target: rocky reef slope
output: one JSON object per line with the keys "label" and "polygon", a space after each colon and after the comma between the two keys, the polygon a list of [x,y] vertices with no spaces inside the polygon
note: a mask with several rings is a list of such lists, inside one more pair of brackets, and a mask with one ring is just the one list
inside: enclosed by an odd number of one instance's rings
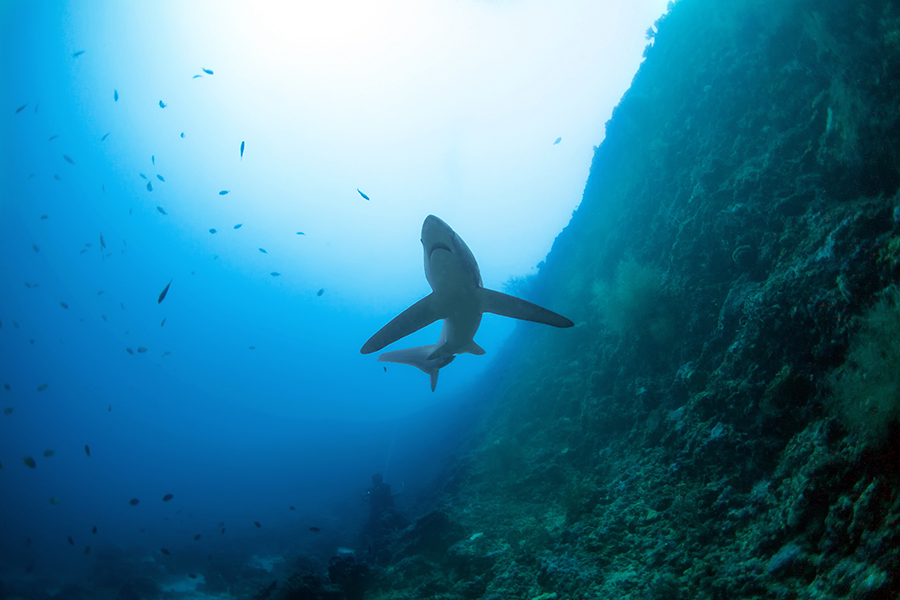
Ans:
{"label": "rocky reef slope", "polygon": [[896,598],[900,589],[900,433],[900,295],[893,286],[900,273],[900,5],[883,0],[787,0],[780,2],[681,0],[658,22],[645,61],[607,126],[607,137],[596,150],[581,206],[556,242],[534,285],[533,299],[577,321],[572,331],[522,325],[498,362],[510,370],[434,510],[389,538],[366,582],[366,598]]}

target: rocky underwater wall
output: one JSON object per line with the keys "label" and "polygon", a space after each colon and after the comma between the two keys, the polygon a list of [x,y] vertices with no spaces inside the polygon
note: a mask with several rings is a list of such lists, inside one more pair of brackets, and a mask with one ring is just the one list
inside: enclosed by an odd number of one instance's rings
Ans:
{"label": "rocky underwater wall", "polygon": [[900,5],[885,0],[759,1],[681,0],[658,22],[644,63],[607,125],[606,137],[596,151],[581,205],[556,242],[534,285],[534,300],[577,321],[570,331],[523,324],[498,360],[509,371],[434,510],[380,543],[365,598],[838,598],[896,598],[900,588],[900,294],[895,286],[900,273]]}

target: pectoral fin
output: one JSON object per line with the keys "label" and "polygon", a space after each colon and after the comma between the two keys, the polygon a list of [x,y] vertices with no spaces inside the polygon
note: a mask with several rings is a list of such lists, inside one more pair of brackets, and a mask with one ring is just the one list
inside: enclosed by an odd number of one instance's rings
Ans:
{"label": "pectoral fin", "polygon": [[489,289],[479,288],[478,290],[483,311],[508,317],[545,324],[561,328],[573,327],[574,323],[570,320],[558,314],[525,300]]}
{"label": "pectoral fin", "polygon": [[412,333],[429,325],[440,318],[433,308],[433,294],[430,294],[405,310],[374,334],[364,345],[361,349],[361,354],[369,354],[375,352],[396,341]]}

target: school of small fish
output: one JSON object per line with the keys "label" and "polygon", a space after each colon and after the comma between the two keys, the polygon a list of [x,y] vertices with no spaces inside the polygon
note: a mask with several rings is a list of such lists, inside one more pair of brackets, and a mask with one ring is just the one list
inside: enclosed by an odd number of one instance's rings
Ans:
{"label": "school of small fish", "polygon": [[[107,239],[105,239],[103,233],[95,233],[99,238],[99,243],[100,255],[103,260],[110,258],[116,253],[125,253],[127,244],[123,239],[121,246],[116,242],[111,240],[109,243],[110,248],[108,249]],[[55,154],[57,160],[60,155],[65,163],[69,164],[73,169],[77,169],[90,161],[85,153],[72,152],[72,150],[66,150],[66,153],[61,153]],[[150,177],[143,173],[138,171],[139,177],[146,183],[138,182],[139,186],[143,186],[146,192],[150,193],[154,191],[153,185]],[[136,349],[132,347],[126,347],[125,349],[128,355],[136,356],[149,353],[148,347],[142,346],[136,346]],[[161,304],[166,298],[169,292],[175,277],[172,277],[159,294],[157,300],[157,305]],[[22,457],[22,461],[25,467],[29,469],[36,469],[38,465],[36,459],[27,455]],[[118,91],[119,90],[114,88],[112,98],[114,103],[118,103],[120,99],[123,99],[123,105],[127,105],[129,101],[128,94],[123,98]],[[193,76],[193,79],[201,78],[214,75],[214,71],[205,67],[201,68],[203,75],[199,74]],[[239,146],[239,162],[242,162],[247,147],[245,140],[241,140]],[[79,50],[71,53],[72,58],[89,61],[91,55],[83,59],[79,59],[85,54],[85,50]],[[42,459],[49,459],[57,454],[54,449],[47,449],[42,452]],[[29,106],[30,101],[15,107],[14,114],[19,115]],[[13,407],[6,407],[3,412],[4,416],[16,419],[18,415],[12,416],[14,409]],[[86,253],[93,245],[89,242],[85,242],[83,247],[78,248],[78,252],[82,254]],[[50,496],[50,503],[55,506],[60,504],[64,501],[58,496]],[[156,209],[160,215],[168,216],[169,212],[162,205],[156,205]],[[92,454],[89,444],[84,444],[83,448],[86,458],[91,458]],[[162,498],[162,502],[167,503],[174,499],[173,493],[166,493]],[[100,142],[105,142],[113,132],[108,131],[102,133],[99,138]],[[140,504],[140,500],[136,497],[126,501],[130,506],[135,507]],[[43,392],[48,389],[48,383],[40,383],[35,390],[38,392]],[[166,183],[166,178],[160,173],[155,173],[156,180],[160,183]],[[361,198],[370,202],[370,197],[358,188],[356,190]],[[66,301],[60,300],[56,300],[61,308],[67,310],[69,309],[69,305]],[[38,283],[29,282],[25,282],[25,288],[32,289],[38,288]],[[223,197],[230,194],[232,190],[226,189],[218,190],[218,195]],[[70,546],[75,546],[75,539],[69,534],[65,539]],[[53,142],[61,136],[58,134],[51,134],[47,140],[49,142]],[[158,105],[159,109],[164,109],[169,105],[160,98]],[[225,524],[221,522],[219,525],[220,535],[224,535],[226,531]],[[160,553],[166,556],[170,556],[171,552],[166,548],[159,548]],[[73,308],[71,312],[76,313],[80,312],[81,308],[80,304],[73,304]],[[271,277],[277,278],[282,276],[282,273],[278,271],[270,271]],[[151,156],[151,167],[154,167],[153,171],[155,171],[156,161],[156,157],[153,153]],[[63,181],[63,178],[57,173],[52,173],[52,178],[57,181]],[[91,553],[91,545],[84,546],[83,554],[87,555]],[[93,460],[98,460],[103,461],[103,457],[106,453],[105,448],[101,448],[99,458]],[[178,182],[177,177],[172,180],[175,183],[168,183],[165,188],[170,190],[169,186],[177,186]],[[243,223],[238,223],[232,226],[234,231],[238,230],[243,227]],[[49,214],[44,214],[39,216],[39,220],[44,221],[49,219]],[[36,254],[40,251],[37,244],[32,243],[32,249]],[[263,254],[270,254],[264,247],[258,247],[258,251]],[[172,354],[170,350],[166,350],[161,353],[162,358]],[[209,234],[214,234],[218,233],[217,228],[208,228]],[[320,288],[315,294],[321,297],[326,289]],[[253,525],[257,528],[262,528],[260,521],[252,521]],[[33,113],[37,115],[39,103],[34,103]],[[199,541],[203,535],[198,533],[193,537],[194,541]],[[60,454],[67,455],[70,451],[61,447]],[[309,531],[316,533],[320,531],[318,527],[310,527]],[[100,315],[104,322],[110,322],[105,313]],[[91,534],[97,534],[98,530],[95,524],[91,530]],[[160,323],[160,327],[164,326],[166,322],[166,318],[164,315]],[[161,162],[165,170],[165,164],[166,156],[161,156]],[[106,194],[106,187],[104,182],[100,187],[102,192]],[[169,205],[174,206],[169,197],[163,200]],[[297,231],[295,235],[302,236],[307,236],[303,231]],[[56,144],[66,146],[66,140],[65,138]],[[28,175],[28,179],[33,178],[40,173],[32,173]],[[185,139],[186,135],[184,131],[179,134],[180,139]],[[12,387],[8,384],[4,384],[4,389],[10,391]],[[239,189],[232,197],[240,197],[241,193]],[[104,290],[99,290],[96,296],[100,296],[104,294]],[[57,458],[53,461],[63,461],[68,460],[65,458]],[[177,101],[173,110],[177,112],[179,109]],[[164,194],[164,188],[160,187],[158,194]],[[26,545],[31,544],[31,539],[26,537]],[[187,575],[192,578],[197,578],[196,574],[192,573]],[[123,302],[119,302],[121,308],[125,311],[125,306]],[[18,328],[19,324],[13,320],[13,326]],[[111,403],[108,407],[107,413],[111,413]],[[132,208],[129,208],[128,214],[133,215]],[[291,511],[295,510],[295,506],[289,506]],[[212,255],[213,260],[219,257],[217,255]],[[249,346],[249,349],[254,350],[256,346]],[[34,344],[34,339],[31,339],[29,343]],[[78,162],[72,156],[79,157]],[[2,463],[0,463],[0,469],[4,469]],[[183,281],[179,286],[187,284]],[[166,112],[167,115],[175,113]],[[100,132],[90,134],[93,136]],[[97,137],[93,137],[93,140],[99,139]],[[109,290],[114,294],[115,290]],[[253,157],[248,155],[248,159]],[[60,169],[69,167],[59,167]],[[0,323],[0,328],[2,328],[2,323]],[[229,237],[225,235],[224,239]],[[191,274],[195,274],[192,270]],[[152,204],[150,208],[152,211]]]}

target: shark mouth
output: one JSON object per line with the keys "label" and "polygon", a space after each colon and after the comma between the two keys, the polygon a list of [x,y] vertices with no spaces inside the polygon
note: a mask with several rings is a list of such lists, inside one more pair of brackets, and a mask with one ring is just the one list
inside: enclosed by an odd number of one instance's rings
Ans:
{"label": "shark mouth", "polygon": [[442,249],[452,253],[451,248],[445,244],[438,242],[433,245],[429,254],[429,260],[433,254],[437,250]]}

